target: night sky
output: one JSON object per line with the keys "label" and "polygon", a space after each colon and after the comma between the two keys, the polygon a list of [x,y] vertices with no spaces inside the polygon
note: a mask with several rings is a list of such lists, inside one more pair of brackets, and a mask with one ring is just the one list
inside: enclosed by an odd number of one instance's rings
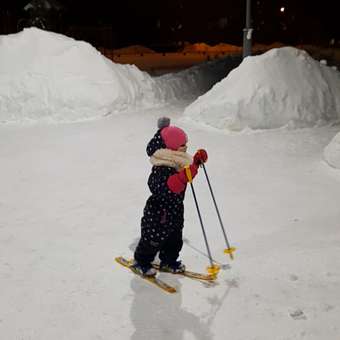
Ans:
{"label": "night sky", "polygon": [[[242,45],[242,30],[245,25],[245,10],[246,0],[211,0],[207,1],[193,0],[140,0],[108,1],[98,0],[90,2],[79,0],[58,0],[64,7],[57,30],[64,32],[76,32],[75,27],[110,27],[110,34],[100,44],[112,44],[116,47],[125,46],[133,44],[142,44],[150,47],[169,46],[187,41],[192,43],[197,42],[205,42],[211,44],[222,42]],[[327,45],[331,40],[340,41],[338,13],[336,4],[339,0],[324,0],[317,3],[305,0],[252,0],[252,26],[254,30],[254,42],[265,43],[272,43],[278,41],[288,44],[318,44]],[[17,18],[28,16],[22,9],[29,1],[2,0],[0,11],[8,10]],[[284,6],[284,12],[279,11]]]}

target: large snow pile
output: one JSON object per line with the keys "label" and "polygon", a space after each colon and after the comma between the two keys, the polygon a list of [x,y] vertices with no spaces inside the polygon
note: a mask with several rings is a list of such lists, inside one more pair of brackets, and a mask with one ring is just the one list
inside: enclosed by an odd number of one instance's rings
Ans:
{"label": "large snow pile", "polygon": [[290,47],[284,47],[271,50],[262,55],[247,58],[223,80],[217,84],[208,92],[185,109],[184,116],[220,129],[240,130],[247,127],[255,129],[276,128],[288,125],[292,127],[307,127],[312,126],[340,118],[340,74],[335,70],[312,59],[307,52]]}
{"label": "large snow pile", "polygon": [[340,132],[339,132],[326,147],[324,150],[324,157],[328,164],[332,166],[333,167],[340,169]]}
{"label": "large snow pile", "polygon": [[19,33],[0,37],[0,122],[15,122],[44,120],[61,121],[73,121],[93,118],[135,107],[153,107],[170,100],[180,100],[184,98],[193,100],[210,89],[212,85],[224,77],[226,72],[222,61],[215,61],[174,74],[153,78],[133,65],[116,64],[99,53],[96,49],[86,42],[75,40],[66,36],[33,28],[29,28]]}
{"label": "large snow pile", "polygon": [[148,74],[131,65],[125,65],[115,64],[103,56],[88,43],[70,38],[62,35],[33,28],[29,28],[19,33],[0,37],[0,121],[3,122],[49,118],[64,120],[75,120],[105,115],[115,110],[119,110],[135,103],[142,104],[152,103],[156,100],[153,80]]}

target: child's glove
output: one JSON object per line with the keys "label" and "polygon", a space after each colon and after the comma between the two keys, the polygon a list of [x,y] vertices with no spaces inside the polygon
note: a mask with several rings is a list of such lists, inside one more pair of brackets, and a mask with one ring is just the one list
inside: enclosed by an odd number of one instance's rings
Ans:
{"label": "child's glove", "polygon": [[195,154],[193,160],[194,164],[196,164],[198,166],[206,162],[208,158],[208,156],[207,152],[203,149],[199,149]]}

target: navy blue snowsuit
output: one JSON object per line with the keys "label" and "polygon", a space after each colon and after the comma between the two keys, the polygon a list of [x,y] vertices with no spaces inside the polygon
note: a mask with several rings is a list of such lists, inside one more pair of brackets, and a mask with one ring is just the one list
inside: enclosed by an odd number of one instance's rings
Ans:
{"label": "navy blue snowsuit", "polygon": [[[167,185],[167,181],[170,176],[177,173],[176,169],[166,166],[153,166],[148,180],[148,184],[151,194],[146,203],[143,216],[141,220],[141,237],[134,254],[135,259],[141,266],[148,266],[153,261],[155,256],[159,251],[159,257],[163,264],[170,264],[176,261],[183,246],[182,233],[184,222],[184,206],[183,202],[184,198],[185,190],[178,194],[171,191]],[[147,152],[148,156],[152,156],[156,150],[166,147],[158,130],[147,146]]]}

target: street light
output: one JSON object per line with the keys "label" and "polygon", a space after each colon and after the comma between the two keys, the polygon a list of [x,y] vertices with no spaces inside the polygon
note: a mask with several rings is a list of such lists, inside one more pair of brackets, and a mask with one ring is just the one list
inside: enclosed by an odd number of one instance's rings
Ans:
{"label": "street light", "polygon": [[251,0],[246,0],[246,26],[243,30],[243,58],[244,58],[251,55],[252,43],[252,34],[253,30],[251,27]]}

